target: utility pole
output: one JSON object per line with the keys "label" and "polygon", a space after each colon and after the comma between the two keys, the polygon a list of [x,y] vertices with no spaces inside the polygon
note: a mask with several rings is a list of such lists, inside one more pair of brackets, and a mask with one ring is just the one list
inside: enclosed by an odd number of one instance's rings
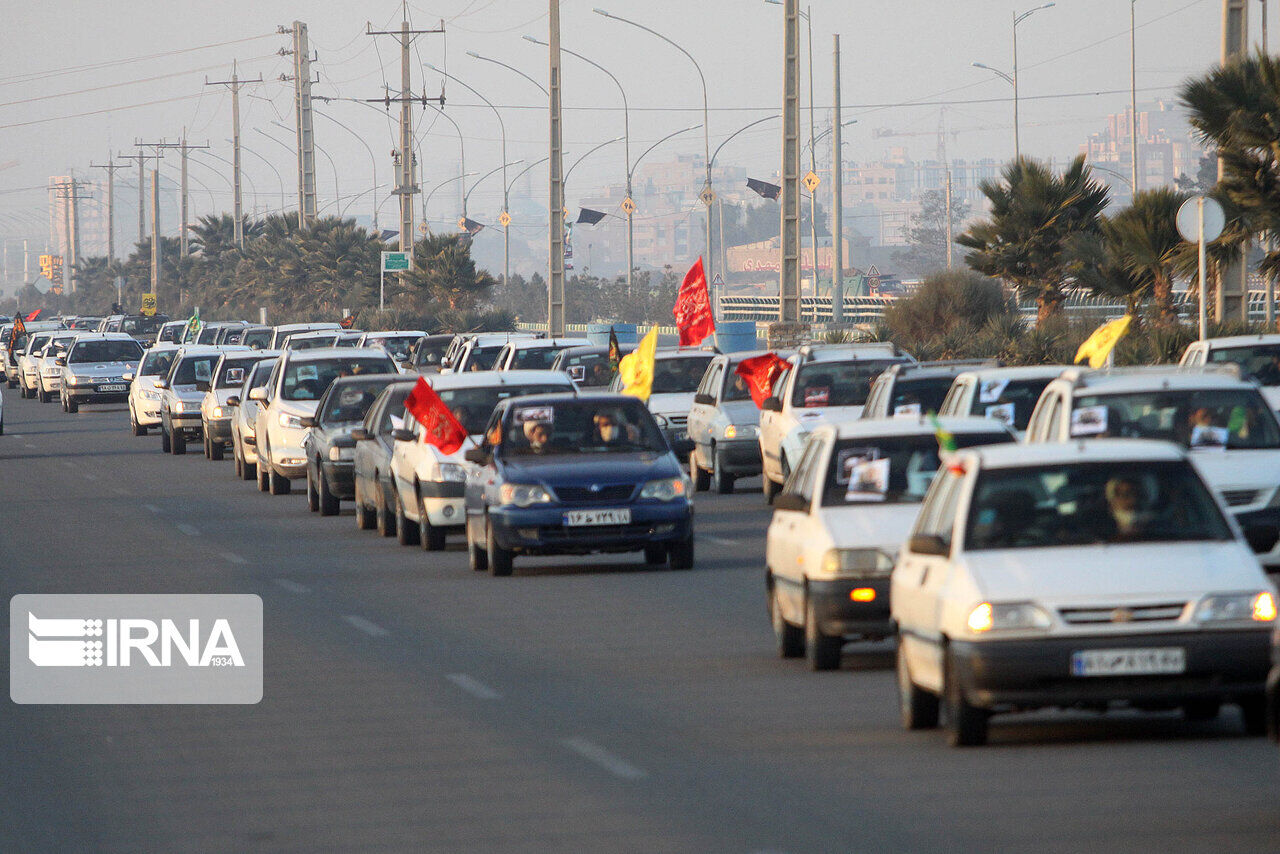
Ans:
{"label": "utility pole", "polygon": [[954,238],[953,215],[953,195],[952,172],[948,163],[946,166],[945,174],[946,180],[945,197],[947,237],[946,249],[947,257],[947,269],[951,270],[953,266]]}
{"label": "utility pole", "polygon": [[91,168],[101,168],[107,170],[108,175],[107,194],[107,207],[108,221],[107,225],[108,241],[108,259],[112,262],[116,260],[115,247],[114,208],[114,174],[116,170],[126,168],[123,164],[114,164],[114,158],[109,158],[108,164],[90,164]]}
{"label": "utility pole", "polygon": [[210,147],[209,143],[202,145],[188,145],[186,131],[184,127],[182,141],[177,147],[180,152],[181,184],[180,191],[181,228],[180,235],[180,257],[186,257],[189,253],[189,202],[188,165],[189,151],[193,149],[206,149]]}
{"label": "utility pole", "polygon": [[1138,123],[1136,96],[1136,23],[1135,12],[1136,0],[1130,0],[1131,35],[1131,129],[1131,181],[1133,194],[1135,197],[1139,189],[1139,156]]}
{"label": "utility pole", "polygon": [[160,180],[157,160],[156,168],[151,173],[152,203],[151,269],[151,293],[158,296],[161,280],[161,266],[163,257],[161,244],[160,201]]}
{"label": "utility pole", "polygon": [[68,291],[76,292],[75,268],[79,258],[79,235],[78,200],[89,196],[80,194],[80,189],[85,186],[85,182],[77,180],[73,172],[68,179],[51,185],[50,189],[60,194],[63,211],[63,226],[66,239],[64,250],[64,275],[68,284]]}
{"label": "utility pole", "polygon": [[800,148],[799,131],[800,110],[799,105],[799,72],[798,68],[799,34],[798,0],[785,0],[784,25],[784,80],[781,178],[782,182],[781,229],[780,322],[798,324],[801,320],[800,277],[800,206],[799,179]]}
{"label": "utility pole", "polygon": [[261,76],[254,80],[243,81],[239,79],[236,64],[233,62],[233,73],[230,81],[210,81],[206,78],[205,85],[224,85],[229,86],[232,96],[233,136],[233,185],[234,213],[233,233],[237,248],[243,250],[244,241],[243,230],[243,211],[241,181],[241,155],[240,132],[239,89],[246,83],[250,84],[263,82]]}
{"label": "utility pole", "polygon": [[315,156],[311,86],[318,80],[312,80],[311,61],[307,25],[300,21],[294,21],[291,28],[279,27],[279,33],[292,35],[294,66],[292,76],[282,75],[281,79],[294,81],[298,181],[299,225],[304,227],[315,219],[317,214]]}
{"label": "utility pole", "polygon": [[833,121],[832,140],[833,144],[832,179],[832,322],[838,325],[844,321],[843,253],[842,146],[840,36],[833,33]]}
{"label": "utility pole", "polygon": [[560,0],[549,0],[549,114],[550,148],[549,171],[550,194],[549,203],[550,223],[549,227],[548,328],[550,337],[559,337],[565,335],[564,228],[564,189],[562,151],[560,5]]}
{"label": "utility pole", "polygon": [[[1218,285],[1215,303],[1215,318],[1219,323],[1236,318],[1248,323],[1248,273],[1246,261],[1250,246],[1247,242],[1239,249],[1239,254],[1219,270]],[[1221,55],[1221,63],[1225,65],[1237,56],[1246,54],[1248,50],[1247,0],[1223,0],[1223,21]],[[1218,180],[1222,180],[1224,173],[1224,161],[1219,156],[1218,165]]]}
{"label": "utility pole", "polygon": [[138,219],[137,244],[141,245],[146,240],[146,219],[145,164],[146,160],[158,157],[158,154],[146,154],[142,152],[142,146],[139,142],[136,146],[140,153],[132,155],[118,154],[119,159],[136,161],[138,165]]}
{"label": "utility pole", "polygon": [[444,103],[443,95],[437,98],[414,97],[411,90],[410,48],[414,36],[424,34],[439,34],[444,32],[443,21],[438,29],[420,30],[411,29],[406,15],[398,31],[373,31],[369,25],[365,34],[374,36],[383,35],[397,36],[400,42],[401,54],[401,89],[399,98],[392,98],[389,94],[380,99],[368,99],[372,102],[380,102],[388,106],[394,101],[399,103],[401,108],[400,126],[399,173],[397,185],[393,192],[400,197],[400,251],[412,253],[414,242],[414,226],[413,195],[421,191],[416,182],[412,127],[412,102],[419,101],[425,106],[428,101],[438,101],[442,107]]}

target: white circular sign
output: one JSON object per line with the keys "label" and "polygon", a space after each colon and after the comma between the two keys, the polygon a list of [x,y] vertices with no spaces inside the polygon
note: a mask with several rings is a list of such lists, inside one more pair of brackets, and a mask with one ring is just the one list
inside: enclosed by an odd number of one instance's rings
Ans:
{"label": "white circular sign", "polygon": [[1189,242],[1195,243],[1199,241],[1199,204],[1203,199],[1204,239],[1206,243],[1214,241],[1221,235],[1225,225],[1225,216],[1221,205],[1215,200],[1208,197],[1197,196],[1187,199],[1180,207],[1176,216],[1176,224],[1179,234]]}

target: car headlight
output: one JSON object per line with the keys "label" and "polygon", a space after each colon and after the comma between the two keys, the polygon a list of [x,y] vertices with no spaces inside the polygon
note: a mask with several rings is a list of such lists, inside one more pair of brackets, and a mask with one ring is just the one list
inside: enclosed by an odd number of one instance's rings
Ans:
{"label": "car headlight", "polygon": [[540,485],[530,485],[506,483],[501,485],[499,491],[499,496],[501,504],[510,504],[520,507],[527,507],[540,503],[550,503],[552,498],[548,491]]}
{"label": "car headlight", "polygon": [[219,406],[211,407],[210,414],[210,418],[219,419],[227,417],[227,414],[223,407]]}
{"label": "car headlight", "polygon": [[683,477],[677,477],[649,481],[641,488],[640,499],[654,499],[662,501],[671,501],[686,495],[686,485]]}
{"label": "car headlight", "polygon": [[741,439],[755,438],[757,435],[757,429],[756,425],[739,425],[729,424],[724,431],[724,437],[728,439],[743,438]]}
{"label": "car headlight", "polygon": [[653,413],[654,418],[657,424],[660,428],[668,426],[668,419],[664,416],[657,413]]}
{"label": "car headlight", "polygon": [[889,576],[894,566],[894,557],[886,552],[875,548],[856,548],[854,549],[830,549],[824,555],[821,566],[824,572],[835,574],[850,574],[862,576]]}
{"label": "car headlight", "polygon": [[1270,623],[1275,621],[1277,616],[1277,607],[1273,595],[1267,591],[1262,592],[1212,595],[1204,598],[1197,607],[1195,613],[1196,620],[1202,623],[1219,622],[1243,622]]}
{"label": "car headlight", "polygon": [[301,417],[287,412],[280,412],[278,416],[278,423],[282,428],[302,429]]}
{"label": "car headlight", "polygon": [[974,608],[968,616],[967,623],[969,630],[977,634],[993,631],[1011,631],[1046,630],[1051,627],[1051,619],[1044,609],[1032,603],[994,603],[984,602]]}
{"label": "car headlight", "polygon": [[180,400],[175,400],[171,407],[171,412],[178,414],[190,411],[193,408],[192,405]]}
{"label": "car headlight", "polygon": [[440,482],[465,482],[466,478],[466,470],[462,465],[454,463],[442,463],[438,463],[436,480]]}
{"label": "car headlight", "polygon": [[328,456],[330,461],[338,462],[339,461],[348,461],[354,459],[354,449],[338,447],[334,446],[329,448]]}

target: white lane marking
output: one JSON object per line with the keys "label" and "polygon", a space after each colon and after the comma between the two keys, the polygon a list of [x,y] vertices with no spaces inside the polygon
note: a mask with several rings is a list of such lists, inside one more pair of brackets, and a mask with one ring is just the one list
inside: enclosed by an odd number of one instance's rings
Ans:
{"label": "white lane marking", "polygon": [[185,535],[190,536],[199,536],[199,530],[195,527],[187,523],[177,523],[176,526],[179,531]]}
{"label": "white lane marking", "polygon": [[160,514],[160,509],[156,506],[152,504],[142,504],[143,508],[150,512],[154,514]]}
{"label": "white lane marking", "polygon": [[112,490],[115,494],[123,496],[127,496],[130,494],[128,490],[121,487],[117,487]]}
{"label": "white lane marking", "polygon": [[33,449],[37,446],[33,443],[29,442],[24,442],[24,447],[31,449]]}
{"label": "white lane marking", "polygon": [[341,618],[355,628],[367,634],[372,637],[385,637],[389,635],[389,631],[366,619],[357,615],[345,615]]}
{"label": "white lane marking", "polygon": [[75,468],[75,463],[69,460],[63,460],[62,463],[65,467],[71,468]]}
{"label": "white lane marking", "polygon": [[272,579],[276,585],[287,591],[297,594],[305,594],[310,592],[310,588],[305,585],[299,583],[288,579],[280,578]]}
{"label": "white lane marking", "polygon": [[455,674],[447,674],[446,678],[460,689],[476,698],[484,700],[496,700],[501,698],[501,694],[481,682],[466,674],[457,673]]}
{"label": "white lane marking", "polygon": [[228,552],[224,552],[219,554],[223,559],[230,563],[240,565],[247,563],[247,561],[242,557],[234,553]]}
{"label": "white lane marking", "polygon": [[613,775],[623,779],[632,780],[642,779],[647,776],[644,771],[611,753],[604,748],[584,738],[574,737],[560,740],[562,745],[586,759],[600,766]]}
{"label": "white lane marking", "polygon": [[731,547],[739,544],[735,541],[730,539],[709,535],[701,535],[701,538],[717,545]]}
{"label": "white lane marking", "polygon": [[95,475],[87,473],[86,472],[83,476],[85,480],[90,481],[96,481],[99,479]]}

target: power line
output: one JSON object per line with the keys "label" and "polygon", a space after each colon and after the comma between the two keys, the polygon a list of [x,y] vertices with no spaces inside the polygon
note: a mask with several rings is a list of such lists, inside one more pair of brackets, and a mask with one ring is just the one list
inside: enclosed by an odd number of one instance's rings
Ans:
{"label": "power line", "polygon": [[37,72],[32,72],[0,78],[0,86],[62,76],[83,71],[96,70],[136,62],[179,55],[192,52],[275,37],[275,33],[261,35],[163,52],[83,65]]}
{"label": "power line", "polygon": [[97,115],[114,112],[195,99],[201,97],[200,93],[185,95],[128,105],[116,106],[95,110],[61,116],[12,123],[0,125],[0,130],[35,125],[50,122]]}

